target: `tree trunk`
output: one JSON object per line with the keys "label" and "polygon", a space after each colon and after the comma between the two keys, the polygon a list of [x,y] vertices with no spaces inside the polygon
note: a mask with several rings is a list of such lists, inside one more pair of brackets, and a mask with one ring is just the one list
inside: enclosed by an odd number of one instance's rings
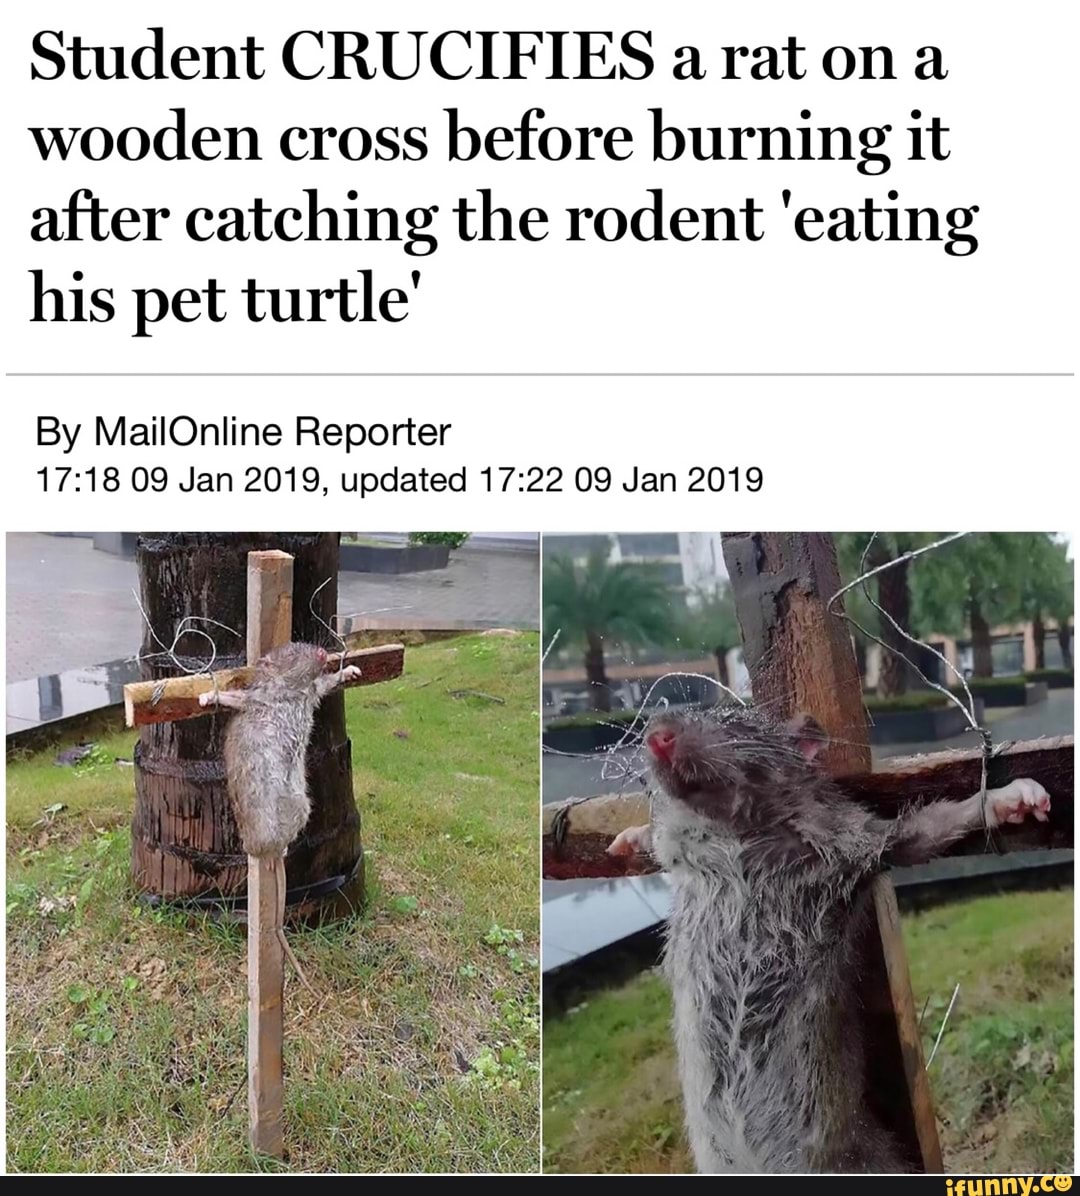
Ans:
{"label": "tree trunk", "polygon": [[[909,685],[909,670],[905,659],[913,646],[887,619],[883,619],[881,637],[889,650],[883,651],[879,676],[878,695],[884,697],[901,695],[907,692]],[[878,604],[904,632],[910,633],[910,598],[908,572],[910,562],[904,561],[878,575]]]}
{"label": "tree trunk", "polygon": [[1035,658],[1035,668],[1040,670],[1045,668],[1045,639],[1046,631],[1040,612],[1036,612],[1032,623]]}
{"label": "tree trunk", "polygon": [[721,646],[714,649],[714,654],[717,664],[717,673],[718,679],[721,685],[726,688],[730,688],[730,682],[726,659],[727,651],[728,650]]}
{"label": "tree trunk", "polygon": [[993,666],[991,632],[990,626],[982,612],[978,596],[972,592],[970,597],[969,614],[971,626],[973,650],[973,673],[974,677],[987,678],[993,676]]}
{"label": "tree trunk", "polygon": [[606,712],[611,711],[611,694],[606,672],[602,637],[594,633],[589,633],[587,637],[587,645],[585,657],[585,670],[590,693],[591,705],[594,710]]}
{"label": "tree trunk", "polygon": [[[143,727],[134,753],[136,794],[133,824],[133,879],[138,890],[167,899],[203,899],[230,904],[245,893],[247,866],[229,804],[221,752],[227,714]],[[142,604],[157,638],[170,646],[178,623],[186,614],[213,619],[239,634],[205,623],[195,623],[213,637],[217,653],[203,636],[187,634],[177,643],[176,656],[190,669],[223,668],[245,664],[247,551],[276,548],[295,556],[292,639],[331,646],[330,636],[311,612],[313,590],[330,577],[313,604],[321,618],[330,623],[337,609],[338,534],[334,533],[265,534],[247,533],[141,533],[137,553]],[[320,703],[306,761],[313,809],[308,824],[287,853],[287,874],[291,900],[312,913],[319,898],[354,905],[363,901],[363,864],[359,815],[352,792],[350,743],[345,733],[343,694],[339,690]],[[154,681],[180,672],[148,629],[144,628],[142,677]]]}
{"label": "tree trunk", "polygon": [[1061,650],[1063,667],[1067,669],[1073,669],[1072,640],[1072,628],[1063,618],[1059,623],[1058,637]]}

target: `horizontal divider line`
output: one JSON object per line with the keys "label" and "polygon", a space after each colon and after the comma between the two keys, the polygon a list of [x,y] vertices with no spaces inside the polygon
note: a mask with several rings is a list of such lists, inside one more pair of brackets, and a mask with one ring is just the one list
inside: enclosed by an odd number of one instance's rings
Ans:
{"label": "horizontal divider line", "polygon": [[833,377],[966,378],[1075,378],[1075,371],[1016,371],[1012,372],[972,371],[937,372],[931,371],[786,371],[753,372],[745,371],[575,371],[553,372],[527,371],[366,371],[362,372],[262,371],[158,371],[111,371],[93,372],[70,371],[66,372],[7,372],[4,376],[12,378],[138,377],[142,378],[187,377],[402,378],[522,378],[537,377],[566,378],[571,377],[594,378],[828,378]]}

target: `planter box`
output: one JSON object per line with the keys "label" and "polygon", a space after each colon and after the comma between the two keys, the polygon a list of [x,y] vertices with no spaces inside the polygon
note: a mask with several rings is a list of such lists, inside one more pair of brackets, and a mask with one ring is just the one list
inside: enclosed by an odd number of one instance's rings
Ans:
{"label": "planter box", "polygon": [[[946,707],[921,710],[878,712],[872,714],[873,725],[869,728],[871,744],[884,744],[930,742],[945,739],[962,734],[968,729],[969,725],[962,711],[951,705]],[[975,698],[975,718],[981,723],[984,708],[981,696]]]}
{"label": "planter box", "polygon": [[339,569],[343,571],[385,574],[401,574],[447,568],[450,550],[447,545],[393,545],[379,546],[341,543]]}
{"label": "planter box", "polygon": [[1070,670],[1062,670],[1058,672],[1049,673],[1041,677],[1036,678],[1028,677],[1029,683],[1038,684],[1043,682],[1049,689],[1074,688],[1074,672]]}
{"label": "planter box", "polygon": [[1005,707],[1034,705],[1047,700],[1048,688],[1046,681],[1026,682],[1018,677],[1016,684],[989,687],[977,692],[976,696],[988,707]]}
{"label": "planter box", "polygon": [[92,534],[94,549],[129,559],[135,559],[137,533],[126,532],[118,532],[102,533],[96,532]]}
{"label": "planter box", "polygon": [[542,739],[544,747],[560,752],[569,752],[577,754],[602,753],[617,744],[630,731],[631,725],[617,726],[597,723],[588,725],[548,728],[544,730]]}

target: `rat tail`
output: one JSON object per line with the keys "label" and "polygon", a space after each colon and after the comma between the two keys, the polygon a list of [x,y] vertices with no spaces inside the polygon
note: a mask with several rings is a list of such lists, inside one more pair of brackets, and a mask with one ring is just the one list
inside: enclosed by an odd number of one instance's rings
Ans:
{"label": "rat tail", "polygon": [[279,904],[277,934],[283,952],[303,984],[308,990],[314,994],[315,990],[308,980],[286,937],[284,929],[285,920],[286,884],[284,854],[277,861],[277,887]]}
{"label": "rat tail", "polygon": [[314,995],[315,991],[305,974],[287,939],[283,928],[279,928],[278,933],[281,945],[285,954],[304,986]]}

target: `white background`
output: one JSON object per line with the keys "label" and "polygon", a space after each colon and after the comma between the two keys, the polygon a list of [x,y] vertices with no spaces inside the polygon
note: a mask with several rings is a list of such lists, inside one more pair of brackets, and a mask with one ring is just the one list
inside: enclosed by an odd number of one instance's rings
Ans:
{"label": "white background", "polygon": [[[6,525],[11,529],[58,528],[84,530],[148,525],[230,531],[246,521],[259,528],[288,530],[344,526],[403,530],[432,523],[497,530],[515,526],[563,531],[588,529],[693,530],[751,524],[774,529],[862,530],[871,525],[925,529],[970,525],[973,530],[1016,530],[1068,526],[1075,511],[1074,379],[675,379],[671,378],[561,379],[96,379],[18,381],[17,387],[31,398],[7,409]],[[568,475],[579,466],[605,465],[626,476],[632,466],[682,472],[695,465],[760,465],[766,482],[757,494],[629,494],[613,488],[607,495],[521,493],[516,482],[506,494],[385,495],[365,499],[294,494],[87,494],[39,495],[35,471],[43,465],[165,466],[177,477],[193,462],[200,469],[241,471],[254,460],[265,465],[317,465],[324,474],[405,466],[449,470],[466,464],[474,478],[483,465],[561,466]],[[144,419],[158,410],[212,418],[225,410],[290,426],[297,412],[345,422],[401,418],[453,423],[445,449],[342,451],[137,449],[24,452],[15,446],[32,444],[38,412],[72,422],[99,414]]]}
{"label": "white background", "polygon": [[[5,37],[7,327],[19,331],[6,353],[7,370],[183,370],[1068,371],[1074,310],[1064,290],[1075,241],[1073,18],[1067,5],[1034,0],[1016,20],[991,7],[918,1],[901,5],[768,3],[750,6],[549,3],[538,9],[491,3],[269,6],[192,3],[179,6],[44,4],[19,6]],[[553,235],[541,245],[463,245],[447,234],[431,258],[411,258],[394,245],[193,244],[184,238],[177,214],[191,206],[242,205],[256,194],[285,205],[313,185],[332,203],[355,187],[362,205],[439,203],[442,221],[457,196],[488,186],[510,207],[637,206],[648,187],[664,187],[669,207],[738,205],[750,194],[766,207],[766,238],[758,244],[566,244]],[[296,29],[652,29],[658,69],[647,82],[443,81],[295,81],[280,66],[276,49]],[[162,325],[149,342],[130,340],[129,305],[108,325],[28,325],[29,269],[40,268],[59,286],[78,268],[92,285],[197,287],[212,275],[234,288],[250,274],[282,286],[327,286],[367,265],[390,284],[421,268],[421,286],[404,325],[254,325],[243,322],[235,293],[224,324]],[[912,106],[950,127],[948,163],[897,163],[883,178],[863,178],[852,163],[650,162],[647,132],[649,107],[662,107],[670,123],[704,125],[798,125],[802,107],[828,125],[906,124]],[[266,79],[256,82],[29,81],[31,36],[40,28],[61,29],[93,43],[136,47],[154,23],[166,25],[167,44],[233,44],[251,32],[265,48]],[[186,106],[190,125],[255,125],[263,135],[263,163],[41,162],[25,126],[160,126],[173,106]],[[795,239],[778,199],[786,186],[800,203],[853,205],[897,188],[901,204],[978,205],[979,251],[967,258],[946,256],[941,244],[804,243]],[[446,163],[441,152],[446,105],[474,126],[515,125],[526,108],[541,106],[558,125],[627,125],[640,139],[629,163]],[[175,213],[162,243],[33,245],[28,238],[31,211],[42,203],[58,207],[76,187],[90,187],[110,206],[169,206]],[[427,125],[434,152],[421,163],[287,163],[276,156],[276,133],[290,125]],[[727,81],[718,77],[720,45],[781,44],[791,34],[806,48],[803,81]],[[892,46],[896,81],[829,81],[816,63],[833,44]],[[718,70],[701,82],[674,82],[668,64],[675,46],[695,44]],[[918,83],[911,73],[916,47],[942,46],[949,79]]]}
{"label": "white background", "polygon": [[[1019,8],[923,0],[891,5],[831,2],[736,5],[610,3],[517,5],[449,4],[176,5],[43,3],[8,6],[3,43],[5,135],[2,495],[5,529],[407,527],[695,529],[723,527],[1032,529],[1067,526],[1076,508],[1075,4],[1033,0]],[[739,204],[750,194],[768,209],[761,244],[572,244],[460,245],[443,221],[438,253],[414,261],[395,246],[189,244],[174,219],[162,244],[31,245],[31,210],[87,185],[111,205],[243,205],[257,194],[283,204],[315,185],[330,204],[354,186],[362,204],[440,204],[487,186],[508,206],[637,205],[647,187],[663,186],[669,206]],[[802,107],[826,124],[904,124],[912,106],[950,126],[948,163],[897,163],[884,178],[863,178],[850,163],[651,163],[644,148],[628,164],[445,163],[439,150],[444,106],[475,126],[515,125],[526,107],[543,107],[553,123],[646,126],[646,108],[662,106],[671,124],[796,124]],[[36,473],[43,465],[234,469],[256,463],[340,469],[582,465],[681,471],[692,465],[761,466],[767,483],[759,494],[641,496],[519,493],[356,498],[295,495],[42,495]],[[652,28],[660,70],[648,83],[296,82],[276,67],[275,47],[295,28],[388,28]],[[35,416],[44,412],[70,421],[180,413],[290,422],[301,411],[336,420],[452,420],[446,449],[368,454],[155,450],[133,453],[34,450]],[[232,289],[251,273],[272,285],[327,286],[366,266],[389,286],[418,266],[424,277],[407,321],[396,325],[248,325],[233,294],[227,323],[162,324],[150,340],[132,340],[124,292],[132,286],[199,287],[212,275]],[[267,49],[268,78],[256,83],[30,82],[30,36],[39,28],[63,29],[97,43],[138,45],[149,23],[165,24],[169,43],[224,44],[254,33]],[[41,163],[25,126],[161,124],[171,106],[185,106],[192,125],[255,124],[265,136],[263,163]],[[784,186],[802,203],[856,205],[895,186],[904,204],[979,205],[977,254],[950,258],[938,244],[800,244],[776,204]],[[288,165],[271,155],[276,132],[289,125],[428,125],[435,150],[425,163]],[[792,34],[806,47],[810,76],[797,82],[672,82],[662,68],[672,47],[693,42],[710,58],[717,45],[779,43]],[[750,378],[624,377],[10,377],[38,371],[73,373],[694,373],[1058,373],[1065,377]],[[41,267],[55,286],[79,268],[90,285],[115,287],[121,313],[111,325],[30,325],[28,270]],[[827,82],[815,70],[816,55],[832,44],[891,44],[901,76],[894,82]],[[941,45],[951,75],[942,83],[916,83],[908,72],[914,48]]]}
{"label": "white background", "polygon": [[[305,373],[1070,372],[1075,368],[1073,10],[1062,3],[1029,3],[1022,23],[967,4],[770,4],[705,11],[699,4],[546,5],[542,14],[490,4],[401,4],[392,9],[326,3],[291,9],[192,4],[157,10],[116,2],[103,11],[58,2],[19,10],[5,40],[7,275],[3,371]],[[4,494],[8,528],[171,526],[520,526],[549,528],[771,526],[1059,526],[1072,506],[1074,378],[475,378],[32,378],[5,377]],[[33,245],[27,236],[32,209],[87,185],[112,205],[244,204],[257,194],[284,204],[315,184],[330,203],[355,186],[363,203],[441,203],[485,185],[509,205],[634,204],[648,186],[664,186],[670,204],[721,205],[755,195],[769,210],[760,244],[623,244],[463,245],[446,234],[436,255],[414,260],[392,245],[191,245],[174,219],[162,244]],[[625,124],[640,133],[650,106],[685,124],[796,124],[805,105],[821,123],[901,125],[914,104],[952,128],[948,163],[897,163],[884,178],[863,178],[850,163],[650,163],[644,143],[630,163],[444,163],[441,108],[452,104],[474,125],[515,124],[526,107],[540,106],[559,124]],[[680,469],[696,464],[762,466],[767,484],[758,495],[489,495],[321,499],[307,496],[41,495],[36,470],[60,462],[78,467],[164,463],[172,470],[318,463],[322,469],[498,465]],[[649,82],[294,82],[278,66],[278,46],[295,29],[371,29],[650,28],[659,69]],[[290,420],[308,410],[334,420],[452,419],[447,449],[366,455],[83,451],[68,458],[33,447],[34,416],[180,414]],[[150,340],[131,339],[127,287],[199,285],[212,274],[231,287],[250,274],[284,285],[325,285],[365,265],[390,282],[418,265],[424,277],[407,321],[396,325],[249,325],[235,304],[226,323],[160,324]],[[261,82],[30,82],[30,37],[47,27],[96,43],[141,45],[149,22],[165,24],[167,45],[237,43],[250,32],[265,46]],[[159,124],[180,104],[193,124],[255,124],[263,134],[263,163],[41,163],[25,126]],[[898,188],[903,203],[979,204],[977,254],[952,259],[934,244],[800,244],[775,204],[782,186],[823,207]],[[288,124],[427,124],[434,151],[424,163],[287,164],[274,157],[275,134]],[[674,47],[692,42],[719,65],[719,45],[780,43],[790,34],[807,47],[805,80],[672,82],[665,66]],[[116,290],[120,312],[113,324],[28,324],[29,270],[37,266],[58,286],[73,268]],[[893,46],[899,78],[892,82],[828,82],[815,65],[829,44]],[[915,82],[909,74],[914,48],[941,45],[950,74],[946,82]]]}

